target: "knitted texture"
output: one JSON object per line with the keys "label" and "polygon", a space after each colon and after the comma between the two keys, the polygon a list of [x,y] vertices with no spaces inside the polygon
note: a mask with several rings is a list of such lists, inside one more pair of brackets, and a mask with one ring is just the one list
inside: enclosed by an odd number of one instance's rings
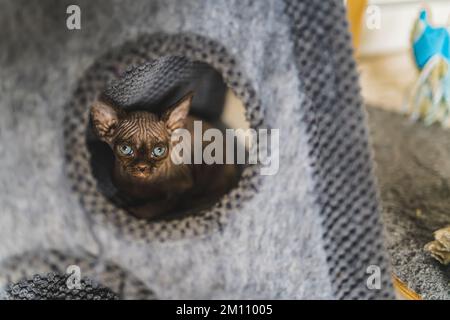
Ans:
{"label": "knitted texture", "polygon": [[17,283],[11,285],[6,289],[5,298],[7,300],[116,300],[117,296],[108,289],[102,287],[88,279],[81,279],[79,285],[79,289],[69,289],[66,283],[70,277],[66,275],[49,274],[44,276],[36,275],[30,280],[23,280]]}
{"label": "knitted texture", "polygon": [[165,96],[175,87],[188,80],[193,71],[193,62],[182,57],[167,56],[130,69],[123,75],[109,86],[105,91],[104,95],[108,97],[113,103],[122,107],[129,107],[137,104],[146,105],[162,99]]}
{"label": "knitted texture", "polygon": [[[0,292],[1,298],[10,299],[99,299],[155,299],[154,293],[147,288],[144,283],[135,277],[131,272],[120,267],[111,262],[102,260],[100,256],[78,251],[62,252],[54,250],[37,250],[14,256],[4,260],[0,265]],[[79,275],[81,288],[71,287],[67,285],[70,275],[75,279]],[[79,274],[74,273],[75,269],[68,268],[75,267]]]}
{"label": "knitted texture", "polygon": [[[324,229],[323,237],[330,273],[336,296],[344,299],[392,297],[388,261],[385,255],[376,189],[373,178],[372,157],[369,150],[365,116],[363,110],[355,64],[352,58],[351,42],[343,6],[337,1],[287,1],[286,13],[289,17],[299,76],[302,80],[301,89],[306,96],[304,119],[309,141],[311,163],[315,179],[314,188]],[[366,268],[371,264],[383,269],[381,291],[371,291],[364,287],[367,277]]]}

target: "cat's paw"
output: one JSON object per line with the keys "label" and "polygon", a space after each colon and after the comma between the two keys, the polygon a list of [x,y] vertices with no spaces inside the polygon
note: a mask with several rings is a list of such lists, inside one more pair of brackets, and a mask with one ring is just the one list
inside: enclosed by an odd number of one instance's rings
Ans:
{"label": "cat's paw", "polygon": [[434,236],[435,240],[430,242],[425,246],[425,250],[426,250],[436,259],[443,264],[446,265],[450,263],[450,226],[440,229],[434,232]]}

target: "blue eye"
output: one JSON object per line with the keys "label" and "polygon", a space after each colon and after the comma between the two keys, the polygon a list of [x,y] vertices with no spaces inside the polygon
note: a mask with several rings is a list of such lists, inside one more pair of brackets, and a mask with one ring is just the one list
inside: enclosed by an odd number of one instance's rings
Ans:
{"label": "blue eye", "polygon": [[121,154],[128,156],[133,154],[133,149],[129,146],[125,144],[118,146],[118,150],[119,150]]}
{"label": "blue eye", "polygon": [[166,152],[166,148],[163,146],[159,146],[155,147],[152,151],[152,157],[158,158],[164,156]]}

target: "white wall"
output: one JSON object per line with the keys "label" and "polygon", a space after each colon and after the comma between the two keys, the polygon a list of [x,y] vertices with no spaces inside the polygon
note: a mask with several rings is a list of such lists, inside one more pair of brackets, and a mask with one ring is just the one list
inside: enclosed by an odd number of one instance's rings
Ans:
{"label": "white wall", "polygon": [[[384,54],[406,50],[410,47],[410,36],[413,25],[423,4],[430,8],[432,16],[432,22],[436,25],[449,25],[448,21],[450,13],[450,0],[431,0],[425,1],[403,0],[369,0],[369,5],[365,15],[366,20],[363,25],[361,41],[361,46],[359,52],[362,55]],[[376,6],[380,14],[380,29],[369,29],[370,21],[369,13],[373,12],[369,6]]]}

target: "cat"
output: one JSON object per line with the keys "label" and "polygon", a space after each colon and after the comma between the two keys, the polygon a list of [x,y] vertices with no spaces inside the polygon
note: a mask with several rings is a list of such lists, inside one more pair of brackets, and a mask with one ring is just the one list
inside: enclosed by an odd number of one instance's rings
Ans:
{"label": "cat", "polygon": [[[133,200],[134,205],[127,207],[128,211],[138,218],[147,219],[158,218],[171,213],[181,212],[192,207],[200,207],[218,200],[221,196],[232,188],[237,183],[237,167],[232,164],[175,164],[172,160],[170,154],[177,143],[193,143],[194,139],[193,122],[201,120],[188,114],[192,103],[193,95],[191,91],[160,115],[147,111],[127,111],[102,98],[98,99],[91,107],[90,112],[94,132],[100,140],[108,144],[114,153],[114,168],[112,174],[113,183],[120,193]],[[172,142],[171,137],[175,130],[184,128],[191,133],[191,141]],[[210,123],[202,120],[202,127],[203,131],[213,127]],[[203,148],[207,145],[203,142]]]}

